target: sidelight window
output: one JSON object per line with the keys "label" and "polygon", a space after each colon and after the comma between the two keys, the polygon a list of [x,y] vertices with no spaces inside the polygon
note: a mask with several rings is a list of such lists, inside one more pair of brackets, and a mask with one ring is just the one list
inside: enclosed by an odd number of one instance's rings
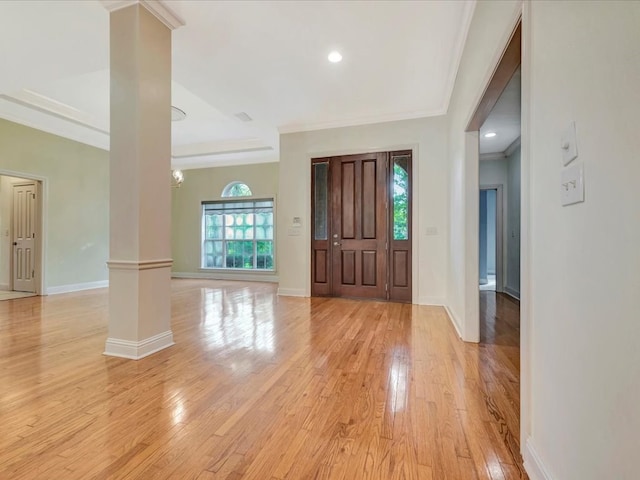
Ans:
{"label": "sidelight window", "polygon": [[409,160],[409,156],[398,156],[393,158],[393,169],[392,173],[393,179],[393,189],[392,193],[393,199],[393,240],[408,240],[409,236],[409,175],[408,170]]}

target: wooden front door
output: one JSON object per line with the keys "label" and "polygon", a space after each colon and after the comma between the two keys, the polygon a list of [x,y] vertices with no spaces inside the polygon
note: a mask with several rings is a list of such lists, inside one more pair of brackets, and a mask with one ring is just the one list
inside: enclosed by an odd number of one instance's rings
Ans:
{"label": "wooden front door", "polygon": [[[407,179],[409,178],[411,152],[384,152],[314,159],[312,160],[312,295],[365,298],[404,301],[411,302],[410,214],[408,180],[404,192],[404,203],[399,204],[393,192],[399,189],[394,184],[394,159],[398,153],[402,153]],[[394,235],[394,219],[402,219],[405,237],[399,246]],[[401,211],[402,215],[394,214],[395,210]]]}

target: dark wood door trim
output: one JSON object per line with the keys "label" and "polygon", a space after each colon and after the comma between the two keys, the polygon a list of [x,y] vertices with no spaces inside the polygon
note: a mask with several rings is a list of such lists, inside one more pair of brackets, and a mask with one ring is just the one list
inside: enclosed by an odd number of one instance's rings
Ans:
{"label": "dark wood door trim", "polygon": [[499,98],[521,63],[521,40],[522,32],[521,21],[519,21],[504,52],[480,101],[473,116],[466,129],[466,132],[479,131],[497,102]]}

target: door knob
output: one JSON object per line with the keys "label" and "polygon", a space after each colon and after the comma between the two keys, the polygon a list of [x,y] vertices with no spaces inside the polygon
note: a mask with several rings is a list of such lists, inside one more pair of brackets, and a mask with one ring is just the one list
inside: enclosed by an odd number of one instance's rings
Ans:
{"label": "door knob", "polygon": [[13,242],[13,245],[16,246],[19,244],[17,242]]}
{"label": "door knob", "polygon": [[333,243],[334,246],[340,246],[341,244],[339,242],[335,241]]}

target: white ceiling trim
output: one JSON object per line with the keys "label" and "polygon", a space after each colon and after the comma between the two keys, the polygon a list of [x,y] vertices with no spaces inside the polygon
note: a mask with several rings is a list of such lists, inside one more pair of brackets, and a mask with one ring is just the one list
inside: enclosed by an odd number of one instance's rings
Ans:
{"label": "white ceiling trim", "polygon": [[193,158],[202,157],[212,157],[230,154],[235,153],[247,153],[258,152],[273,151],[274,149],[269,146],[262,146],[264,147],[246,148],[239,148],[234,150],[214,151],[208,151],[200,152],[184,155],[172,155],[172,158],[177,159]]}
{"label": "white ceiling trim", "polygon": [[511,156],[511,155],[521,144],[521,138],[520,136],[514,140],[507,148],[504,152],[506,157]]}
{"label": "white ceiling trim", "polygon": [[268,163],[276,163],[280,161],[277,155],[272,152],[250,152],[246,153],[232,153],[226,154],[221,157],[217,156],[205,157],[199,157],[191,159],[172,159],[172,168],[178,168],[182,170],[196,169],[216,167],[233,166]]}
{"label": "white ceiling trim", "polygon": [[506,156],[504,152],[499,152],[497,153],[484,153],[479,155],[479,160],[482,161],[502,160],[506,158]]}
{"label": "white ceiling trim", "polygon": [[283,134],[320,130],[335,128],[352,127],[356,126],[414,119],[428,117],[438,116],[446,114],[446,107],[431,111],[426,110],[394,114],[355,118],[346,120],[314,123],[286,125],[278,128],[278,133]]}
{"label": "white ceiling trim", "polygon": [[0,108],[0,117],[11,122],[18,124],[77,142],[104,150],[109,151],[110,141],[108,134],[104,134],[95,131],[75,128],[67,128],[61,125],[53,126],[44,122],[31,121],[16,115],[13,115],[3,111]]}
{"label": "white ceiling trim", "polygon": [[258,138],[250,138],[246,139],[218,142],[200,143],[200,144],[176,146],[172,148],[172,156],[175,158],[182,158],[199,157],[209,155],[216,155],[228,153],[250,152],[261,151],[274,151],[273,147],[267,144],[262,140]]}
{"label": "white ceiling trim", "polygon": [[101,2],[106,9],[110,12],[116,11],[137,4],[141,5],[151,13],[170,29],[173,30],[185,25],[184,21],[161,1],[159,0],[101,0]]}
{"label": "white ceiling trim", "polygon": [[82,126],[108,135],[109,131],[98,124],[94,119],[75,108],[62,102],[57,101],[39,93],[26,89],[24,89],[19,92],[10,95],[0,94],[1,99],[24,106],[55,117],[75,123]]}
{"label": "white ceiling trim", "polygon": [[461,26],[463,34],[458,37],[458,41],[454,48],[453,54],[451,57],[452,61],[449,70],[447,81],[447,90],[445,94],[443,106],[444,113],[447,113],[450,102],[456,81],[457,75],[462,58],[468,34],[476,5],[476,1],[474,0],[466,3]]}

